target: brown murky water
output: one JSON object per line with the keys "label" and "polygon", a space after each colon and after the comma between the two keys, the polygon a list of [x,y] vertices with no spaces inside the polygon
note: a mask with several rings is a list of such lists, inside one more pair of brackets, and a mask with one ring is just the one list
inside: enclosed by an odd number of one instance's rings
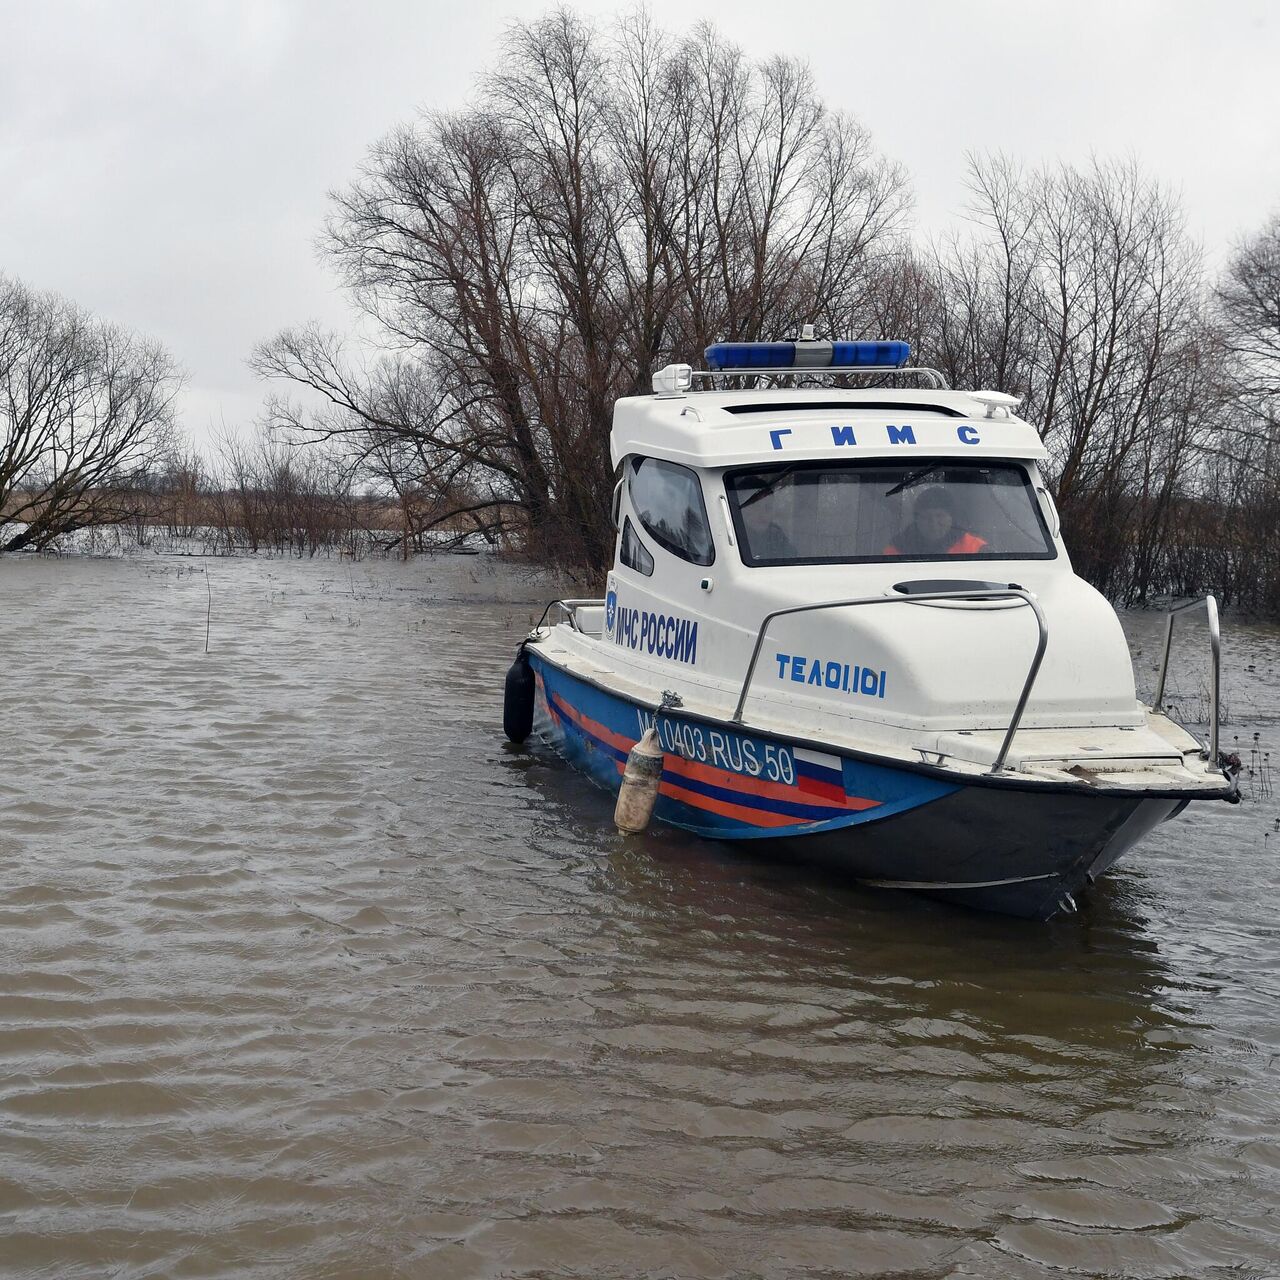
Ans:
{"label": "brown murky water", "polygon": [[[624,842],[611,828],[611,802],[545,752],[507,749],[498,731],[501,678],[542,589],[466,557],[397,565],[184,560],[7,560],[0,564],[0,1269],[4,1277],[315,1277],[1280,1276],[1280,832],[1280,804],[1253,778],[1254,803],[1195,811],[1155,833],[1077,917],[1036,926],[787,873],[672,831]],[[1227,699],[1242,746],[1278,745],[1280,634],[1227,621]],[[1152,619],[1128,620],[1144,674],[1155,650]],[[204,654],[207,565],[213,594],[210,653]],[[1175,682],[1190,704],[1199,694],[1189,665]]]}

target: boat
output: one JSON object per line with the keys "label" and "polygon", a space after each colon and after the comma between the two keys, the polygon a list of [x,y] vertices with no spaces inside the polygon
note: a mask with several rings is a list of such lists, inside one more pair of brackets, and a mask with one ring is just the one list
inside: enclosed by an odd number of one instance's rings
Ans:
{"label": "boat", "polygon": [[[617,553],[602,598],[554,600],[520,648],[508,679],[504,723],[512,741],[537,733],[596,781],[617,792],[631,750],[653,729],[662,758],[653,811],[655,820],[799,865],[825,866],[866,885],[914,891],[956,904],[1040,920],[1076,910],[1089,886],[1145,835],[1195,801],[1237,801],[1236,773],[1219,749],[1220,628],[1212,596],[1170,610],[1157,689],[1150,707],[1139,701],[1128,646],[1112,604],[1073,571],[1043,467],[1048,454],[1034,426],[1014,413],[1021,399],[1003,392],[950,390],[937,370],[911,366],[907,343],[819,341],[808,325],[794,342],[718,343],[706,349],[706,370],[673,363],[653,375],[653,394],[617,400],[611,432]],[[1209,629],[1209,726],[1203,742],[1168,716],[1162,701],[1176,617],[1202,609]]]}

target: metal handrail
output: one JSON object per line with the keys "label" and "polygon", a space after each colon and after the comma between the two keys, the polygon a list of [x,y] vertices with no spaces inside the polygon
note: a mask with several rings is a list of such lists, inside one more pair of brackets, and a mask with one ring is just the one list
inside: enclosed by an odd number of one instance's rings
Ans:
{"label": "metal handrail", "polygon": [[777,368],[729,368],[718,370],[691,370],[691,379],[711,381],[721,377],[767,377],[771,379],[790,378],[834,377],[852,375],[860,375],[869,377],[902,374],[917,374],[926,379],[934,390],[949,390],[948,384],[942,374],[934,368],[922,366],[902,367],[835,367],[823,366],[811,367],[788,366]]}
{"label": "metal handrail", "polygon": [[993,600],[1019,598],[1031,607],[1037,620],[1038,638],[1037,648],[1008,728],[994,764],[989,772],[993,774],[1001,771],[1025,709],[1045,652],[1048,636],[1047,623],[1042,610],[1033,595],[1025,589],[1011,586],[1005,589],[996,589],[873,596],[790,607],[770,612],[762,621],[733,717],[732,722],[741,725],[744,706],[768,627],[775,618],[799,613],[872,604],[899,603],[915,604],[933,601]]}
{"label": "metal handrail", "polygon": [[1205,608],[1208,621],[1211,650],[1210,708],[1210,741],[1207,750],[1202,749],[1202,758],[1217,762],[1219,754],[1220,632],[1216,598],[1210,594],[1201,599],[1190,601],[1168,610],[1164,650],[1154,697],[1151,706],[1152,712],[1160,712],[1163,700],[1175,619],[1177,614],[1201,607]]}
{"label": "metal handrail", "polygon": [[595,599],[581,598],[579,599],[555,599],[548,603],[539,621],[532,630],[536,631],[541,630],[552,608],[560,607],[564,613],[572,629],[581,633],[581,629],[578,625],[575,614],[575,610],[580,607],[603,607],[607,602],[603,599]]}

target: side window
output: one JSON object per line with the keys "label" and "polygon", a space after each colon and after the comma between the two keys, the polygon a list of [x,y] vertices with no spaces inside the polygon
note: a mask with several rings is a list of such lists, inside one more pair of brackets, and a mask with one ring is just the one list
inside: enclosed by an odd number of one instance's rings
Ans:
{"label": "side window", "polygon": [[667,551],[696,565],[709,566],[714,560],[714,545],[698,478],[695,472],[685,467],[651,458],[637,458],[632,461],[629,488],[632,505],[645,531]]}
{"label": "side window", "polygon": [[652,555],[642,544],[629,517],[624,518],[620,555],[621,564],[646,576],[652,576],[654,564]]}

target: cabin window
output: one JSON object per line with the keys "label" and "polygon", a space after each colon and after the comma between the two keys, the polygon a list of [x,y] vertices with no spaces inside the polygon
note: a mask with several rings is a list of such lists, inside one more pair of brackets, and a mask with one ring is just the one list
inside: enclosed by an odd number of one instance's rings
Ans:
{"label": "cabin window", "polygon": [[646,576],[652,576],[654,565],[653,556],[643,545],[632,524],[629,516],[624,521],[621,541],[620,558],[621,564]]}
{"label": "cabin window", "polygon": [[878,461],[836,464],[817,461],[728,472],[725,481],[744,562],[753,565],[1026,559],[1053,559],[1056,554],[1026,469],[1013,463],[915,459],[909,464]]}
{"label": "cabin window", "polygon": [[658,544],[671,553],[696,565],[705,566],[714,562],[714,545],[698,476],[689,468],[651,458],[637,458],[632,460],[629,489],[632,506],[643,528]]}

